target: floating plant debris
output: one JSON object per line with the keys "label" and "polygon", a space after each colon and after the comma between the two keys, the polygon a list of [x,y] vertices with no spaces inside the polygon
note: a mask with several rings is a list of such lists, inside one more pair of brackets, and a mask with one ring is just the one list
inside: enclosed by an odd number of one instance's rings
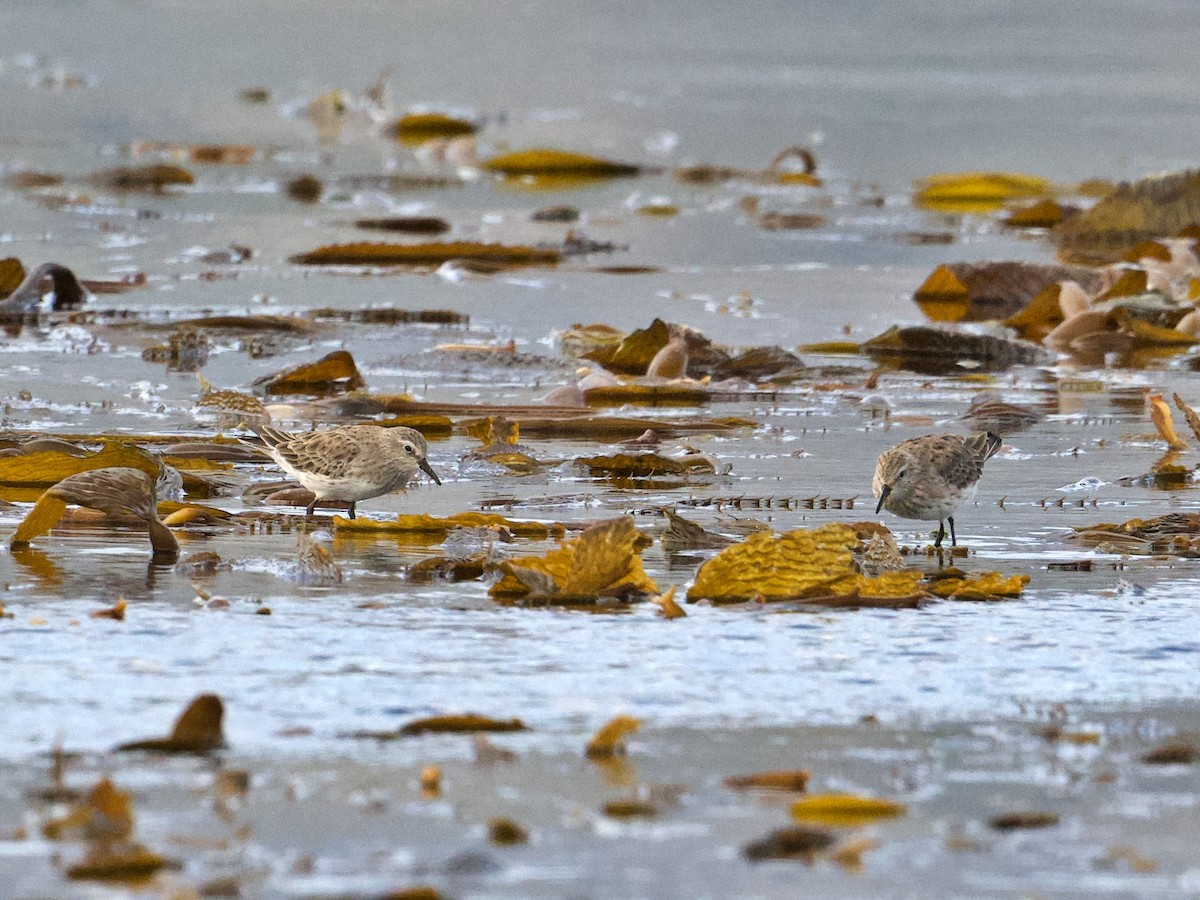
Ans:
{"label": "floating plant debris", "polygon": [[610,720],[597,731],[589,741],[585,749],[585,755],[591,758],[604,758],[621,755],[626,752],[625,739],[640,728],[641,722],[633,716],[621,715]]}
{"label": "floating plant debris", "polygon": [[903,805],[884,799],[845,793],[826,793],[807,796],[793,802],[790,809],[793,818],[805,822],[812,822],[834,827],[857,827],[874,821],[905,815],[906,809]]}
{"label": "floating plant debris", "polygon": [[996,210],[1009,201],[1044,197],[1053,192],[1053,186],[1045,178],[1019,173],[989,172],[963,172],[932,175],[918,182],[914,200],[918,205],[941,212],[958,213],[986,213]]}
{"label": "floating plant debris", "polygon": [[497,156],[485,161],[483,165],[484,169],[512,178],[521,177],[557,179],[590,179],[635,176],[642,170],[635,165],[607,160],[585,154],[549,149],[531,149]]}
{"label": "floating plant debris", "polygon": [[225,743],[222,726],[224,714],[224,706],[220,698],[213,694],[201,694],[191,701],[177,719],[169,736],[162,738],[152,738],[122,744],[114,749],[118,751],[137,751],[168,754],[206,754],[223,747]]}
{"label": "floating plant debris", "polygon": [[325,246],[291,257],[292,262],[300,265],[323,266],[399,266],[436,267],[451,261],[481,262],[504,268],[553,265],[560,261],[561,253],[553,249],[459,241],[457,242],[412,244],[358,243]]}
{"label": "floating plant debris", "polygon": [[300,394],[312,396],[326,396],[354,391],[367,386],[349,351],[337,350],[314,362],[299,365],[275,374],[258,379],[254,382],[254,386],[269,395],[289,395]]}
{"label": "floating plant debris", "polygon": [[621,516],[587,528],[576,538],[566,540],[544,557],[524,557],[507,560],[498,565],[504,576],[490,588],[489,593],[493,598],[510,602],[518,600],[557,603],[594,601],[601,597],[621,597],[661,593],[656,584],[643,571],[640,554],[645,539],[635,527],[631,516]]}
{"label": "floating plant debris", "polygon": [[477,125],[465,119],[438,112],[427,112],[423,113],[409,113],[400,118],[390,129],[393,137],[408,144],[418,144],[437,138],[448,138],[464,136],[475,133],[478,129]]}

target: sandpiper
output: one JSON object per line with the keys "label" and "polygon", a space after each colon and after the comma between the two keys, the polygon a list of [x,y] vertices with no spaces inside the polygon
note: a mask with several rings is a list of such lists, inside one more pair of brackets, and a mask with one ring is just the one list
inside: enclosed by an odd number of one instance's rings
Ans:
{"label": "sandpiper", "polygon": [[875,514],[884,508],[901,517],[922,520],[939,521],[940,528],[933,546],[940,547],[946,534],[945,521],[949,521],[952,546],[957,546],[953,514],[963,502],[973,497],[985,461],[997,452],[1003,441],[993,432],[980,432],[967,437],[952,434],[926,435],[906,440],[887,450],[879,457],[873,479],[872,493],[879,498]]}
{"label": "sandpiper", "polygon": [[329,430],[294,434],[263,425],[250,426],[265,444],[264,450],[288,473],[315,495],[306,510],[306,516],[312,516],[317,502],[323,500],[343,501],[349,504],[349,518],[355,519],[355,506],[358,501],[383,495],[404,486],[420,469],[440,485],[441,481],[426,459],[427,446],[423,434],[411,428],[362,424],[337,427]]}

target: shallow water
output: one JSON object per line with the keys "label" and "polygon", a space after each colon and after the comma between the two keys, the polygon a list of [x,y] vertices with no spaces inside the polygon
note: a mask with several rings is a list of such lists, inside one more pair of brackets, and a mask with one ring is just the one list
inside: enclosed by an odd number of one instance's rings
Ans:
{"label": "shallow water", "polygon": [[[394,875],[428,872],[454,896],[783,896],[807,877],[818,893],[1010,895],[1014,891],[1169,894],[1197,884],[1160,799],[1145,802],[1140,769],[1109,795],[1084,794],[1058,855],[1005,837],[980,854],[941,853],[946,801],[960,820],[986,816],[959,745],[1000,716],[1023,735],[1028,711],[1064,704],[1083,722],[1119,711],[1115,735],[1146,708],[1195,696],[1200,686],[1200,562],[1097,554],[1066,540],[1070,527],[1197,508],[1193,485],[1167,491],[1117,481],[1148,472],[1163,451],[1144,413],[1143,388],[1200,398],[1197,375],[1180,368],[1084,371],[1065,364],[978,380],[885,373],[874,391],[891,405],[890,419],[862,404],[866,359],[805,357],[811,363],[858,367],[827,382],[697,409],[622,410],[657,419],[723,414],[753,419],[755,428],[666,442],[663,453],[688,444],[730,466],[730,473],[641,489],[619,488],[563,463],[532,476],[495,475],[461,461],[475,441],[459,434],[430,446],[443,482],[364,502],[360,515],[447,514],[508,503],[513,517],[580,523],[629,511],[652,534],[665,504],[707,527],[728,514],[766,520],[775,530],[873,518],[869,479],[877,454],[896,441],[957,422],[982,386],[1052,410],[1045,422],[1011,436],[957,520],[969,571],[1027,571],[1033,578],[1021,601],[892,610],[785,612],[693,606],[686,620],[664,623],[647,604],[614,614],[496,607],[482,583],[414,585],[406,567],[439,549],[337,535],[330,546],[348,576],[338,587],[303,587],[287,576],[296,544],[290,526],[180,533],[184,551],[214,550],[233,567],[196,585],[232,602],[227,610],[201,608],[187,576],[149,563],[144,535],[98,528],[58,529],[27,554],[0,554],[0,657],[7,701],[0,705],[0,757],[20,770],[5,785],[0,832],[28,818],[20,799],[54,742],[93,753],[165,727],[190,696],[212,690],[225,698],[231,752],[264,785],[310,779],[334,786],[319,813],[343,830],[350,787],[411,780],[421,761],[462,758],[461,739],[396,751],[339,736],[449,710],[523,717],[521,816],[550,833],[488,875],[457,882],[441,868],[447,846],[482,846],[466,790],[420,820],[443,830],[406,839],[412,860],[379,871],[264,800],[251,805],[259,836],[242,850],[258,875],[247,896],[366,895]],[[1053,258],[1048,243],[1007,233],[988,218],[932,215],[909,204],[910,181],[939,170],[1004,168],[1068,180],[1130,177],[1192,163],[1198,106],[1190,5],[1163,2],[1069,7],[944,3],[863,12],[842,4],[628,5],[360,3],[334,20],[321,3],[201,4],[86,0],[65,8],[0,7],[0,172],[64,172],[87,198],[59,208],[0,185],[0,249],[31,267],[51,258],[90,278],[147,272],[147,288],[93,299],[91,310],[132,310],[160,323],[211,313],[301,313],[314,307],[448,309],[470,315],[470,326],[330,324],[272,356],[251,357],[238,336],[216,334],[204,377],[227,388],[343,347],[351,351],[372,391],[463,403],[528,404],[574,377],[553,336],[576,321],[642,328],[657,315],[735,347],[864,338],[922,318],[909,295],[941,261]],[[320,146],[308,121],[283,113],[332,86],[360,92],[388,65],[399,112],[420,102],[475,109],[486,121],[482,151],[551,144],[664,167],[697,162],[759,167],[791,143],[813,146],[826,188],[685,187],[664,173],[568,191],[528,193],[478,178],[459,188],[396,193],[342,186],[348,176],[423,171],[411,152],[351,116],[337,144]],[[212,435],[193,415],[196,376],[142,360],[142,349],[168,335],[104,321],[31,327],[0,342],[4,427],[23,432]],[[825,725],[824,786],[903,793],[917,812],[855,878],[830,865],[774,864],[750,880],[735,847],[786,818],[723,829],[747,814],[713,788],[742,751],[803,726]],[[489,278],[303,272],[286,258],[323,243],[364,239],[353,218],[404,213],[445,216],[459,238],[511,242],[561,241],[568,226],[529,223],[530,210],[559,203],[580,207],[585,235],[629,249]],[[638,829],[559,815],[596,794],[537,796],[541,779],[588,780],[574,754],[602,721],[624,711],[644,720],[646,761],[698,757],[650,779],[686,781],[697,795],[642,846]],[[195,166],[196,186],[164,196],[115,194],[85,183],[88,173],[129,162],[120,150],[134,140],[252,143],[262,150],[249,166]],[[850,726],[865,714],[881,719],[885,743],[917,742],[933,798],[882,777],[892,759]],[[13,896],[63,893],[44,844],[0,842],[0,874],[34,872]],[[441,342],[509,342],[546,360],[500,369],[451,365],[428,352]],[[1073,880],[1104,845],[1130,842],[1163,861],[1159,874]],[[773,232],[754,227],[737,204],[748,193],[764,208],[824,215],[822,228]],[[1036,748],[987,765],[1033,793],[1050,777]],[[160,836],[194,773],[182,763],[149,792]],[[685,588],[703,556],[667,557],[657,543],[643,557],[651,578]],[[289,201],[279,185],[305,171],[331,186],[318,206]],[[569,461],[607,444],[526,439],[540,459]],[[1196,730],[1194,702],[1156,712],[1157,736]],[[256,255],[241,265],[204,264],[200,254],[246,244]],[[702,866],[694,883],[669,880],[713,848],[733,875]],[[242,487],[262,474],[242,467],[216,505],[238,512]],[[1195,768],[1170,783],[1176,802],[1195,810]],[[640,217],[636,207],[662,196],[682,209],[673,219]],[[120,595],[131,603],[125,623],[87,618]],[[349,817],[381,848],[395,822]],[[911,522],[883,517],[906,546],[928,542]],[[839,774],[839,756],[870,758],[873,777]],[[265,107],[238,102],[237,91],[262,84],[274,95]],[[221,868],[201,855],[182,853],[196,882]],[[11,533],[29,506],[0,510],[0,533]],[[156,770],[123,763],[119,773],[132,788]],[[1047,570],[1047,563],[1091,558],[1093,572]],[[607,264],[656,267],[643,275],[594,272]],[[294,874],[299,853],[315,854],[319,872]],[[1059,491],[1087,476],[1104,482],[1094,491]],[[117,765],[93,755],[77,777]],[[65,71],[86,85],[42,87]],[[1067,378],[1098,382],[1094,393],[1071,391]],[[704,755],[708,742],[729,742],[727,758]],[[841,508],[805,508],[811,497],[839,499]],[[542,552],[549,544],[518,542],[512,553]]]}

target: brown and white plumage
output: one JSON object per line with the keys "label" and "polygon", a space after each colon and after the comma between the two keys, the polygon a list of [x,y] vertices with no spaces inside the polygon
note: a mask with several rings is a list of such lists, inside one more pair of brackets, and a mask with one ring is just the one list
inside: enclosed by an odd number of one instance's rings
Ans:
{"label": "brown and white plumage", "polygon": [[879,498],[876,513],[885,508],[897,516],[921,520],[939,521],[941,527],[933,546],[940,546],[945,536],[945,520],[950,522],[952,545],[956,545],[953,515],[963,502],[973,497],[986,460],[996,453],[1003,442],[993,432],[982,432],[965,437],[951,434],[927,435],[906,440],[887,450],[879,457],[873,479],[872,492]]}
{"label": "brown and white plumage", "polygon": [[265,444],[264,450],[288,473],[314,494],[314,501],[307,506],[306,514],[311,516],[318,500],[340,501],[349,503],[349,518],[355,518],[355,502],[389,493],[407,484],[418,471],[423,471],[440,485],[440,479],[426,460],[427,444],[421,432],[405,427],[387,427],[364,424],[337,427],[329,430],[295,434],[262,425],[251,426]]}

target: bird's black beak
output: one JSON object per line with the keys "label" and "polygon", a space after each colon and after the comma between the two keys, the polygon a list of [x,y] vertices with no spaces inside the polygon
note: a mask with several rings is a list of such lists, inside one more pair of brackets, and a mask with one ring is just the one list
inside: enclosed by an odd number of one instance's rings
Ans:
{"label": "bird's black beak", "polygon": [[433,479],[433,481],[439,485],[443,484],[440,479],[427,460],[427,459],[422,458],[419,463],[419,468]]}
{"label": "bird's black beak", "polygon": [[881,491],[875,512],[877,515],[881,510],[885,501],[892,489],[890,485],[886,484],[881,486]]}

